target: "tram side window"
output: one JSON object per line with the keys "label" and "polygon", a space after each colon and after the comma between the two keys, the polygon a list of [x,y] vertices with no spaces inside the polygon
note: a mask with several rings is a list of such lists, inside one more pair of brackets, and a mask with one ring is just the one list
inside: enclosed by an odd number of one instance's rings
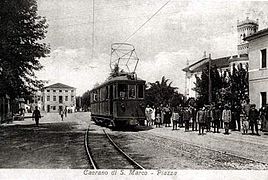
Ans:
{"label": "tram side window", "polygon": [[123,99],[127,97],[127,85],[125,84],[118,84],[118,95],[120,99]]}
{"label": "tram side window", "polygon": [[101,90],[101,101],[108,99],[108,91],[107,87],[102,87],[104,88],[101,88],[100,92]]}
{"label": "tram side window", "polygon": [[144,98],[144,90],[143,85],[137,85],[138,94],[138,98]]}
{"label": "tram side window", "polygon": [[136,98],[136,94],[135,85],[129,85],[129,91],[128,95],[129,93],[129,98],[132,99]]}
{"label": "tram side window", "polygon": [[94,92],[93,95],[93,101],[96,102],[98,101],[98,96],[97,92]]}
{"label": "tram side window", "polygon": [[93,93],[90,93],[90,102],[93,103]]}
{"label": "tram side window", "polygon": [[105,98],[106,100],[109,99],[108,93],[109,91],[108,90],[108,86],[106,86],[105,89],[106,95],[105,93]]}

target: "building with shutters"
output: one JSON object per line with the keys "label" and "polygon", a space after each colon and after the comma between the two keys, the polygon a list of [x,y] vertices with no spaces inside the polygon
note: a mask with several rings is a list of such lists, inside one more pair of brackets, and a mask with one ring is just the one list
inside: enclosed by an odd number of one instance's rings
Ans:
{"label": "building with shutters", "polygon": [[47,86],[42,89],[42,110],[43,110],[49,113],[50,112],[59,112],[60,110],[64,110],[66,107],[69,112],[73,112],[75,111],[76,101],[76,88],[64,84],[58,83]]}
{"label": "building with shutters", "polygon": [[266,28],[251,35],[245,38],[245,40],[249,42],[249,94],[250,100],[252,104],[256,104],[257,108],[259,108],[262,106],[267,104],[268,82],[268,64],[267,60],[268,42],[268,28]]}

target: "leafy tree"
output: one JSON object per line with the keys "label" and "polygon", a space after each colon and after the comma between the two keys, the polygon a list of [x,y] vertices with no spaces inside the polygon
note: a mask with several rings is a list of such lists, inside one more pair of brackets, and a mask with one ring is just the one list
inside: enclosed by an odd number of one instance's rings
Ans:
{"label": "leafy tree", "polygon": [[42,87],[42,81],[36,79],[35,71],[40,70],[42,66],[39,61],[39,59],[46,56],[50,50],[47,44],[41,42],[45,37],[47,25],[45,18],[37,15],[37,5],[36,0],[1,0],[0,3],[0,94],[7,94],[12,98],[29,94],[33,91],[41,87]]}
{"label": "leafy tree", "polygon": [[[234,64],[232,68],[232,74],[228,69],[223,72],[216,67],[211,67],[210,75],[211,79],[211,83],[212,89],[211,87],[212,102],[216,104],[221,104],[223,105],[228,103],[231,104],[240,104],[242,100],[248,99],[248,68],[243,68],[241,63],[239,64],[237,69]],[[208,95],[209,91],[208,83],[209,85],[208,70],[207,66],[202,72],[201,78],[196,76],[196,81],[194,90],[198,93],[197,104],[198,106],[202,106],[209,103],[209,99]]]}
{"label": "leafy tree", "polygon": [[166,79],[164,75],[161,80],[161,82],[159,81],[155,81],[157,82],[147,84],[147,86],[145,94],[145,99],[147,104],[159,105],[162,104],[169,104],[173,106],[184,103],[183,102],[183,95],[175,91],[177,88],[171,86],[172,82],[169,82],[169,79]]}
{"label": "leafy tree", "polygon": [[89,90],[87,91],[82,95],[81,99],[81,103],[82,107],[84,110],[88,110],[88,109],[90,106],[90,91]]}

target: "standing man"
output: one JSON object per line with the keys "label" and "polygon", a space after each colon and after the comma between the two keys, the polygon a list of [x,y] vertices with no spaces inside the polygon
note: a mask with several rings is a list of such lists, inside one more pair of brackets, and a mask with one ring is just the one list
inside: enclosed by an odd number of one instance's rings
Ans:
{"label": "standing man", "polygon": [[231,121],[231,110],[230,110],[228,105],[226,104],[222,113],[222,119],[224,123],[225,132],[224,134],[228,135],[229,133],[229,125]]}
{"label": "standing man", "polygon": [[206,132],[210,132],[210,125],[212,117],[212,113],[210,105],[208,105],[207,107],[206,105],[205,112],[205,118]]}
{"label": "standing man", "polygon": [[33,120],[35,120],[36,124],[36,126],[39,126],[39,120],[41,117],[40,111],[38,110],[38,106],[36,106],[35,109],[32,114]]}
{"label": "standing man", "polygon": [[190,115],[191,117],[190,111],[188,107],[185,107],[184,110],[183,116],[183,120],[185,123],[185,132],[188,132],[189,131],[189,127]]}
{"label": "standing man", "polygon": [[205,117],[205,107],[202,108],[204,109],[200,108],[196,115],[196,121],[198,122],[199,126],[199,134],[197,135],[201,135],[201,130],[202,132],[202,136],[204,133],[205,118],[204,115]]}
{"label": "standing man", "polygon": [[191,109],[189,110],[191,110],[192,118],[192,131],[197,131],[197,127],[196,116],[196,108],[192,106],[191,105]]}
{"label": "standing man", "polygon": [[217,105],[215,106],[214,107],[212,112],[212,116],[214,117],[212,117],[214,124],[214,133],[217,133],[215,132],[219,133],[219,129],[221,116],[221,111],[218,105]]}
{"label": "standing man", "polygon": [[259,113],[257,109],[256,110],[256,106],[254,103],[251,107],[251,109],[249,111],[249,125],[252,131],[252,135],[254,135],[254,126],[256,131],[257,136],[260,136],[258,132],[258,125]]}

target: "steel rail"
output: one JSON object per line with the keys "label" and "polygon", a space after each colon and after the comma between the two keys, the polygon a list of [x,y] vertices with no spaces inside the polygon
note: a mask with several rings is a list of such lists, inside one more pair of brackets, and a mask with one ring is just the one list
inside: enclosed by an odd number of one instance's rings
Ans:
{"label": "steel rail", "polygon": [[90,163],[93,168],[94,169],[98,169],[93,159],[88,147],[88,134],[89,128],[87,128],[85,135],[84,142],[87,155],[88,158]]}
{"label": "steel rail", "polygon": [[105,130],[103,128],[103,132],[104,132],[106,136],[114,147],[121,153],[125,156],[128,161],[139,168],[140,169],[145,170],[145,168],[143,167],[133,159],[127,154],[116,144]]}

